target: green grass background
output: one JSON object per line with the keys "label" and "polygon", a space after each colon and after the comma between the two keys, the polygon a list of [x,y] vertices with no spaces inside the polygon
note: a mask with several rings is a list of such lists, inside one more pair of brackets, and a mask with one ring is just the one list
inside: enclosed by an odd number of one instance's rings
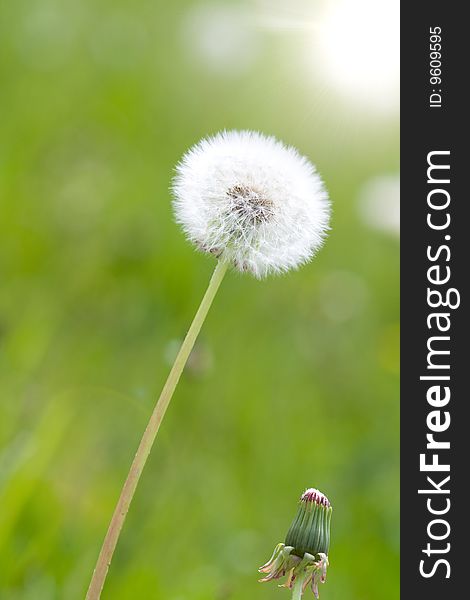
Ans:
{"label": "green grass background", "polygon": [[1,132],[0,159],[0,598],[8,600],[69,600],[83,598],[104,533],[143,429],[165,379],[176,344],[184,334],[207,284],[215,261],[192,250],[173,220],[168,189],[174,165],[186,148],[201,137],[224,128],[252,128],[275,135],[298,148],[317,164],[330,192],[334,207],[331,235],[316,260],[299,271],[260,282],[232,272],[226,277],[164,422],[123,530],[103,599],[225,600],[290,598],[274,584],[257,584],[257,570],[283,538],[295,513],[298,496],[309,485],[325,491],[334,506],[328,582],[321,590],[322,600],[389,600],[398,598],[399,531],[398,526],[398,238],[365,227],[357,212],[357,191],[372,176],[398,172],[398,117],[379,115],[345,101],[303,65],[305,42],[303,35],[259,32],[257,59],[242,72],[215,72],[196,59],[180,26],[195,1],[155,2],[148,0],[10,0],[0,7]]}

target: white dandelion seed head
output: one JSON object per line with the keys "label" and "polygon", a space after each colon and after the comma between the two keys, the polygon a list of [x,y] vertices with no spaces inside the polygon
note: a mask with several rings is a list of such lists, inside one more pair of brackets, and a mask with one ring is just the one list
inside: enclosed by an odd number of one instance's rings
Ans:
{"label": "white dandelion seed head", "polygon": [[286,146],[274,138],[250,131],[229,131],[204,139],[187,151],[177,166],[173,185],[175,217],[187,236],[200,250],[211,253],[242,271],[247,271],[260,278],[272,273],[280,273],[299,266],[309,260],[321,246],[328,228],[330,205],[322,180],[309,160],[298,153],[294,148]]}

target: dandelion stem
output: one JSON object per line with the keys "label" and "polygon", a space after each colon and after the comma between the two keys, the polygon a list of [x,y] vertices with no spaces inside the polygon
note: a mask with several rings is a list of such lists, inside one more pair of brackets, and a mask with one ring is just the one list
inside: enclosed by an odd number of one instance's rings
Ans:
{"label": "dandelion stem", "polygon": [[99,600],[112,558],[127,514],[141,475],[164,416],[178,382],[210,307],[225,274],[227,269],[227,264],[220,260],[215,269],[205,294],[180,349],[143,435],[122,490],[102,546],[85,600]]}
{"label": "dandelion stem", "polygon": [[301,600],[303,592],[304,577],[302,577],[299,573],[299,575],[296,580],[294,585],[293,590],[292,600]]}

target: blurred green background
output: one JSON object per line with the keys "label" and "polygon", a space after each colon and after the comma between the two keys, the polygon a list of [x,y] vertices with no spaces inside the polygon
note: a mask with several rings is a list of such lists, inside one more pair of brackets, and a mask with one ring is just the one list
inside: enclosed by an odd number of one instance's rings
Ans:
{"label": "blurred green background", "polygon": [[0,7],[1,132],[0,149],[0,598],[8,600],[83,599],[107,525],[132,458],[177,347],[195,311],[214,266],[213,259],[194,252],[172,219],[169,188],[174,166],[184,151],[201,137],[224,128],[251,128],[276,135],[315,161],[330,192],[334,209],[330,237],[316,259],[298,272],[260,282],[232,272],[226,277],[164,422],[132,506],[109,575],[103,599],[226,600],[291,598],[288,591],[257,582],[257,569],[286,535],[301,491],[312,485],[326,493],[334,506],[328,582],[321,590],[322,600],[386,600],[398,598],[399,533],[398,428],[398,240],[397,229],[398,111],[367,104],[362,94],[342,94],[311,60],[315,30],[295,25],[321,9],[320,2],[220,2],[128,0],[6,0]]}

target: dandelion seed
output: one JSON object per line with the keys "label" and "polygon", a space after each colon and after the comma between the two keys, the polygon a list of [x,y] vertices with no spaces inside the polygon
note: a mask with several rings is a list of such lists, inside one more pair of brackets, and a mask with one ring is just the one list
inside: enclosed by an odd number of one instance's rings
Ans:
{"label": "dandelion seed", "polygon": [[186,153],[177,167],[177,173],[173,183],[175,217],[189,239],[201,250],[212,254],[241,271],[248,271],[260,279],[271,273],[280,273],[299,266],[311,259],[322,244],[328,228],[330,205],[324,185],[313,165],[293,148],[286,146],[272,137],[249,131],[230,131],[202,140]]}

